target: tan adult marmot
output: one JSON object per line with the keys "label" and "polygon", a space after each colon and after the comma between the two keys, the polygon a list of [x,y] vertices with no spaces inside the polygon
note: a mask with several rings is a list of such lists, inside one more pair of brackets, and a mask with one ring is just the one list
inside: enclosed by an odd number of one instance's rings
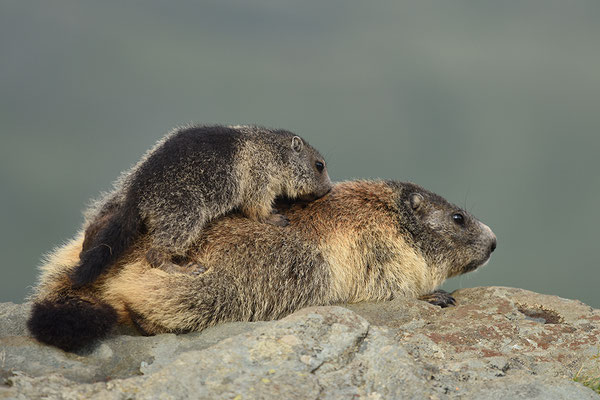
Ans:
{"label": "tan adult marmot", "polygon": [[486,262],[496,246],[496,237],[487,226],[441,197],[414,184],[389,181],[352,181],[336,184],[329,194],[311,203],[293,205],[284,212],[291,223],[287,228],[258,223],[239,214],[228,215],[212,222],[196,244],[191,258],[207,267],[207,271],[199,276],[167,272],[149,266],[144,256],[153,239],[149,236],[141,237],[126,256],[118,261],[120,268],[111,270],[92,286],[76,289],[72,288],[68,277],[77,262],[82,243],[82,235],[55,251],[43,266],[28,327],[37,340],[68,350],[75,350],[107,334],[115,321],[135,323],[145,334],[198,331],[223,321],[248,321],[276,319],[306,306],[350,302],[387,300],[397,296],[428,297],[446,278],[474,270]]}
{"label": "tan adult marmot", "polygon": [[74,286],[81,286],[92,282],[122,255],[142,232],[150,231],[153,245],[146,255],[151,264],[173,270],[177,267],[170,261],[175,257],[185,257],[191,243],[197,241],[206,223],[237,208],[252,220],[287,226],[287,221],[282,215],[273,213],[273,202],[277,196],[298,197],[313,199],[323,196],[332,186],[323,158],[316,149],[291,132],[250,126],[225,127],[221,126],[194,126],[175,130],[167,135],[132,168],[117,181],[114,192],[108,195],[87,213],[88,219],[84,245],[80,257],[80,262],[71,275]]}

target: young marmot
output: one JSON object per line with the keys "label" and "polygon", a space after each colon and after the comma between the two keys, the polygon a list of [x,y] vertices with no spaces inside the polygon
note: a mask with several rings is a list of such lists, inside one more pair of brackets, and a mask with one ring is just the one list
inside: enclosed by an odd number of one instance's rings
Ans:
{"label": "young marmot", "polygon": [[117,181],[114,191],[102,200],[89,213],[84,245],[80,255],[80,262],[70,276],[75,287],[91,283],[122,255],[141,233],[148,232],[152,235],[152,244],[146,255],[151,265],[169,270],[179,270],[171,260],[185,258],[191,243],[197,241],[207,223],[217,217],[237,209],[252,220],[282,226],[287,225],[287,218],[273,212],[273,201],[278,196],[313,200],[326,194],[332,187],[322,155],[298,136],[285,130],[274,130],[251,126],[194,126],[175,130],[167,135],[132,168]]}
{"label": "young marmot", "polygon": [[129,254],[118,260],[119,272],[109,272],[96,284],[77,289],[71,287],[68,277],[78,260],[77,255],[83,245],[81,236],[54,252],[43,267],[28,326],[34,337],[43,342],[69,350],[76,350],[107,334],[116,322],[133,323],[146,334],[197,331],[221,322],[268,320],[280,318],[303,307],[350,302],[387,300],[396,297],[422,298],[437,303],[441,301],[451,305],[454,301],[448,296],[440,296],[435,290],[447,278],[471,271],[484,264],[496,247],[496,238],[489,228],[469,214],[440,197],[414,184],[388,181],[355,181],[336,184],[328,195],[306,205],[294,205],[283,211],[292,223],[285,229],[255,222],[240,215],[228,215],[214,221],[192,247],[191,258],[207,267],[207,272],[197,276],[166,272],[149,266],[143,255],[152,244],[151,235],[139,237]]}

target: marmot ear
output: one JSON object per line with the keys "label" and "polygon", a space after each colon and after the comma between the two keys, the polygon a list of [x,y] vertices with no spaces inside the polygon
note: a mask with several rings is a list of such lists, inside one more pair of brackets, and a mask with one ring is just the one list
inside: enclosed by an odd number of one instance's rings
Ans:
{"label": "marmot ear", "polygon": [[302,151],[304,145],[302,139],[298,136],[294,136],[292,139],[292,143],[291,145],[293,150],[299,153],[300,152]]}
{"label": "marmot ear", "polygon": [[412,193],[410,196],[410,203],[413,210],[414,210],[418,209],[421,205],[423,203],[424,199],[422,195],[418,193]]}

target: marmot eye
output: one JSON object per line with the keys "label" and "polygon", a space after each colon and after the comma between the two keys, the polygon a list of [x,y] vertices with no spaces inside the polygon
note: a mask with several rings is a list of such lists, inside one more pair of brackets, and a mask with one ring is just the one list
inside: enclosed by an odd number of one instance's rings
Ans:
{"label": "marmot eye", "polygon": [[324,163],[319,161],[317,161],[316,163],[315,161],[315,166],[320,174],[321,173],[322,173],[324,169]]}
{"label": "marmot eye", "polygon": [[463,214],[459,213],[456,213],[452,215],[454,222],[461,226],[464,225],[464,218]]}

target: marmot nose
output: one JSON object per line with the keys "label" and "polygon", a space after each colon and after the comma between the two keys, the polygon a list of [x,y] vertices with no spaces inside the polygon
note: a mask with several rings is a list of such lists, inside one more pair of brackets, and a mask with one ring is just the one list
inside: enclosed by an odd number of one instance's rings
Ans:
{"label": "marmot nose", "polygon": [[496,238],[494,238],[491,244],[490,248],[490,252],[492,252],[496,249],[497,243],[497,242]]}

